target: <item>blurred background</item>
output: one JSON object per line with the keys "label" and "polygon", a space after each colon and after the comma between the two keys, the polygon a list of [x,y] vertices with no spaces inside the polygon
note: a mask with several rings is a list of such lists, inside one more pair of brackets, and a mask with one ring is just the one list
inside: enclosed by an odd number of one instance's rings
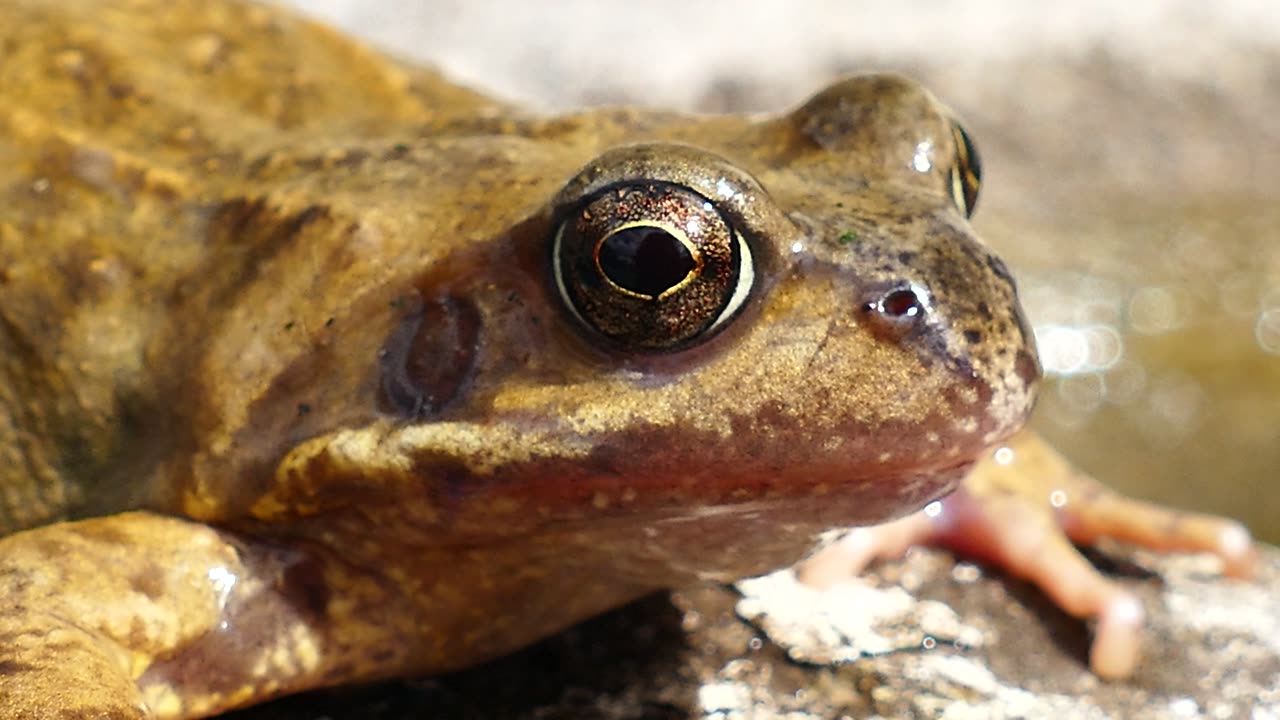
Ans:
{"label": "blurred background", "polygon": [[1015,268],[1049,375],[1034,422],[1061,450],[1115,488],[1175,505],[1242,518],[1262,538],[1280,543],[1280,75],[1280,6],[1273,0],[1024,3],[1017,0],[812,1],[651,0],[647,2],[593,2],[293,0],[295,5],[401,55],[440,66],[461,82],[549,111],[586,104],[631,103],[704,111],[779,111],[797,103],[843,73],[890,68],[917,76],[960,113],[984,157],[985,185],[974,224]]}

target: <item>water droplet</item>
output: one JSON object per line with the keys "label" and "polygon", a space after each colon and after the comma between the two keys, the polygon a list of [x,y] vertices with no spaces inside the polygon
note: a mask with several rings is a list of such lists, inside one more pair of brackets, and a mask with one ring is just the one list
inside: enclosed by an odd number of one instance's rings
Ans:
{"label": "water droplet", "polygon": [[917,144],[912,161],[912,166],[914,170],[920,173],[927,173],[933,168],[931,157],[933,147],[932,142],[928,140],[924,140]]}

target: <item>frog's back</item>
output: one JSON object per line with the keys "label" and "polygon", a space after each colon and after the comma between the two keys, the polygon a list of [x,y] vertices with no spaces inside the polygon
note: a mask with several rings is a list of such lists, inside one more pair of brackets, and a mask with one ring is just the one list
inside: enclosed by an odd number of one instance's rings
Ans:
{"label": "frog's back", "polygon": [[[108,512],[149,502],[136,480],[160,462],[176,438],[154,431],[180,394],[162,366],[177,356],[156,357],[157,338],[194,278],[224,267],[223,289],[241,273],[251,251],[237,265],[210,241],[217,227],[272,212],[254,199],[251,164],[283,137],[322,140],[344,133],[369,136],[392,124],[425,128],[493,104],[480,96],[441,81],[434,73],[398,65],[315,24],[264,6],[184,0],[0,0],[0,231],[0,534],[73,514]],[[185,303],[207,302],[220,282],[202,280],[204,298],[186,298]],[[279,223],[295,222],[304,210],[282,209]],[[262,233],[240,244],[268,242],[271,233]]]}
{"label": "frog's back", "polygon": [[40,124],[54,123],[67,134],[178,166],[202,159],[202,153],[225,152],[250,144],[254,135],[275,130],[341,122],[353,126],[409,120],[420,121],[435,115],[463,112],[493,103],[470,91],[448,84],[433,72],[393,63],[323,26],[260,4],[145,0],[3,0],[6,21],[0,31],[6,59],[0,70],[0,94],[7,112],[22,108],[18,116]]}

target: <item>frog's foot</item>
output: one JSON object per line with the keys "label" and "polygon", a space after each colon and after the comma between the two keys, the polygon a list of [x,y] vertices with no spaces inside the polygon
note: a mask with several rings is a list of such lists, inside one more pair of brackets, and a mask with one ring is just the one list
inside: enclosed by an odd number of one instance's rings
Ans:
{"label": "frog's foot", "polygon": [[374,609],[396,615],[398,596],[381,588],[377,580],[320,553],[260,543],[197,523],[145,513],[128,514],[43,527],[0,539],[0,720],[52,718],[198,718],[307,688],[385,676],[402,670],[415,636],[404,628],[362,622],[363,617],[381,617]]}
{"label": "frog's foot", "polygon": [[1033,434],[1024,431],[978,464],[959,491],[921,512],[878,527],[856,529],[807,560],[800,569],[802,580],[823,587],[859,571],[875,560],[900,556],[908,547],[918,544],[940,545],[993,564],[1037,584],[1060,608],[1077,617],[1098,620],[1089,659],[1092,670],[1102,678],[1117,679],[1131,676],[1139,659],[1144,610],[1137,597],[1097,571],[1072,544],[1088,545],[1106,537],[1161,551],[1209,552],[1221,558],[1226,575],[1248,578],[1256,569],[1256,550],[1247,530],[1235,522],[1217,517],[1172,510],[1119,495],[1080,472]]}

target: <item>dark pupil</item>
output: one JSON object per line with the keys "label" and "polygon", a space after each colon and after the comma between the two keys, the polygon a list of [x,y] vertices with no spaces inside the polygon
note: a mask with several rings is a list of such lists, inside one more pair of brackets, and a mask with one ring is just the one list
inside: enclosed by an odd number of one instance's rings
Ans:
{"label": "dark pupil", "polygon": [[899,317],[916,315],[920,311],[919,301],[915,293],[910,290],[896,290],[885,296],[881,303],[882,311],[887,315]]}
{"label": "dark pupil", "polygon": [[616,232],[602,242],[598,252],[598,263],[610,281],[623,288],[641,295],[655,297],[684,280],[695,267],[695,262],[685,245],[665,230],[656,227],[636,226]]}

